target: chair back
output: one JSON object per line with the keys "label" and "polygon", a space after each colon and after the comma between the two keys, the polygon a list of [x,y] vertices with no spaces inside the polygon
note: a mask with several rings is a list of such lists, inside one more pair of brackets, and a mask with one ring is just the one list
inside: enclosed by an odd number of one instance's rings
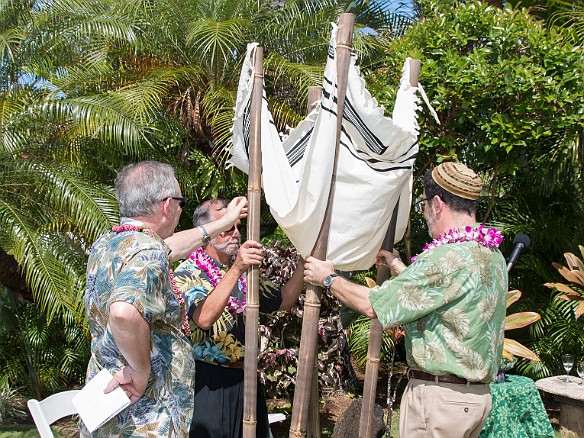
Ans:
{"label": "chair back", "polygon": [[76,414],[77,412],[71,401],[74,396],[80,391],[78,390],[71,390],[54,394],[40,401],[34,399],[30,399],[27,404],[41,438],[53,438],[54,436],[51,430],[50,425],[61,418]]}

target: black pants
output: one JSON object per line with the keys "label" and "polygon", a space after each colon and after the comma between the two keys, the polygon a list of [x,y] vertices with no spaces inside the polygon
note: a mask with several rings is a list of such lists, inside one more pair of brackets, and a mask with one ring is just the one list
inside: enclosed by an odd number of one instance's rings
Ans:
{"label": "black pants", "polygon": [[[190,438],[241,438],[243,433],[244,374],[243,369],[227,368],[202,362],[196,360],[194,412],[189,434]],[[257,415],[256,438],[269,438],[269,428],[267,407],[263,390],[258,379],[257,386]]]}

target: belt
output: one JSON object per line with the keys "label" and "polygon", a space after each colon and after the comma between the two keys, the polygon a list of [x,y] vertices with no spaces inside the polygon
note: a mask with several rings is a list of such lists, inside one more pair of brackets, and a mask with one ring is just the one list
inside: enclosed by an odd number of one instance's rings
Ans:
{"label": "belt", "polygon": [[468,380],[451,374],[443,375],[435,375],[418,370],[410,369],[408,372],[408,376],[415,379],[438,382],[456,384],[485,384],[482,382],[473,382]]}

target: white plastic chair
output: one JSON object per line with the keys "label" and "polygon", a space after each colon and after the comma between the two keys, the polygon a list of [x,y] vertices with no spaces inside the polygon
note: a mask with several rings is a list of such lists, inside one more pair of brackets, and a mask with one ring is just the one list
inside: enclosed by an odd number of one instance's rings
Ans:
{"label": "white plastic chair", "polygon": [[282,421],[286,419],[286,415],[283,413],[270,413],[272,414],[268,414],[268,419],[270,424],[276,422]]}
{"label": "white plastic chair", "polygon": [[[269,425],[275,422],[277,422],[282,421],[286,419],[286,415],[283,413],[270,413],[272,414],[268,414]],[[270,429],[269,431],[269,438],[273,438],[273,435]]]}
{"label": "white plastic chair", "polygon": [[27,404],[41,438],[55,438],[49,425],[62,418],[78,413],[71,400],[80,390],[71,390],[54,394],[41,401],[34,399],[28,400]]}

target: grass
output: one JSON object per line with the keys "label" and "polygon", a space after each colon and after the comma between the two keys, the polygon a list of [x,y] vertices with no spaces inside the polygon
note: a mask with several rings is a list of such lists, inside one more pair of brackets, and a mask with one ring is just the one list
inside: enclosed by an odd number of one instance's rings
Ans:
{"label": "grass", "polygon": [[[2,425],[0,428],[0,438],[38,438],[39,434],[34,426],[30,425],[18,425],[6,426]],[[56,438],[68,438],[79,437],[79,432],[76,420],[64,420],[51,427]],[[321,412],[321,438],[328,438],[332,435],[334,424],[336,418],[331,418],[327,415],[322,416]],[[274,433],[274,438],[287,438],[290,424],[290,416],[288,415],[286,421],[281,425],[285,427],[278,427],[279,423],[272,424],[272,429]],[[398,438],[399,414],[399,410],[394,410],[392,417],[392,438]],[[557,424],[552,423],[556,438],[563,438]]]}
{"label": "grass", "polygon": [[[0,426],[0,438],[39,438],[39,435],[36,428],[28,426]],[[62,434],[55,427],[53,431],[56,437],[66,438],[79,436],[79,433],[68,433]],[[332,433],[332,429],[327,428],[322,431],[321,437],[323,438],[330,437]],[[397,427],[394,425],[399,421],[394,417],[392,428],[392,437],[397,437]],[[554,430],[556,438],[561,438],[562,436],[559,430]]]}
{"label": "grass", "polygon": [[[0,428],[0,438],[39,438],[39,433],[34,425],[14,425],[6,426],[2,425]],[[79,437],[79,431],[77,421],[72,419],[60,421],[51,426],[53,433],[56,438],[68,438]]]}

